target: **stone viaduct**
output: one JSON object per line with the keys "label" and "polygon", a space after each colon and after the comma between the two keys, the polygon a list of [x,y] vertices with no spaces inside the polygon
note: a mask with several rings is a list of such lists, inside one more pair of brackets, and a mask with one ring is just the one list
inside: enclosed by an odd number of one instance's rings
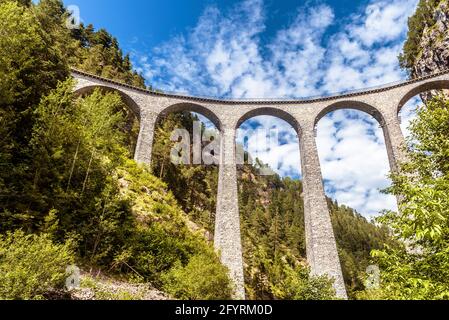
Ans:
{"label": "stone viaduct", "polygon": [[245,295],[244,288],[243,264],[237,189],[236,154],[235,143],[236,131],[243,122],[255,116],[268,115],[280,118],[287,122],[297,131],[300,143],[301,165],[302,169],[307,258],[313,274],[321,275],[326,274],[336,280],[334,286],[339,297],[343,299],[347,297],[331,221],[325,195],[315,137],[315,129],[319,120],[327,114],[338,109],[354,109],[362,111],[374,117],[383,129],[391,169],[395,170],[398,164],[404,157],[403,150],[404,140],[400,126],[399,112],[404,104],[414,96],[427,90],[449,89],[449,70],[424,77],[366,90],[326,97],[297,100],[227,100],[186,96],[153,92],[102,78],[72,69],[72,75],[76,81],[76,94],[86,93],[97,87],[118,92],[128,106],[140,120],[140,129],[135,156],[135,161],[150,164],[152,152],[154,130],[158,118],[170,112],[189,111],[201,114],[213,122],[220,132],[221,138],[221,148],[214,242],[215,248],[221,252],[222,263],[228,267],[236,288],[236,298],[243,299]]}

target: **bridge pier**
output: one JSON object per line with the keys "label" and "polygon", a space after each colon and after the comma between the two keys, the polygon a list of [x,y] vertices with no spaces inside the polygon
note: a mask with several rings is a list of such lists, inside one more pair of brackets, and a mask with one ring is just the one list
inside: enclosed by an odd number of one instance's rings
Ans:
{"label": "bridge pier", "polygon": [[[391,114],[383,115],[384,120],[385,118],[385,123],[382,124],[387,152],[391,169],[393,172],[398,170],[398,164],[406,160],[406,154],[405,152],[406,142],[402,132],[399,119],[396,113],[392,112]],[[389,109],[396,110],[391,108]]]}
{"label": "bridge pier", "polygon": [[148,165],[151,165],[152,150],[154,137],[154,133],[157,119],[157,115],[151,112],[141,115],[140,124],[140,129],[137,142],[134,158],[136,162],[144,163]]}
{"label": "bridge pier", "polygon": [[303,189],[306,243],[307,259],[313,275],[327,275],[334,279],[334,286],[338,298],[347,299],[347,295],[332,225],[323,184],[319,158],[315,138],[314,127],[311,123],[310,125],[301,127],[300,145],[301,153],[301,161],[303,180]]}
{"label": "bridge pier", "polygon": [[215,221],[215,231],[214,246],[219,253],[222,263],[228,268],[235,287],[234,298],[240,300],[245,298],[243,266],[243,260],[240,225],[240,221],[238,201],[237,176],[235,142],[235,128],[231,127],[223,127],[221,134],[220,159],[219,176],[217,198],[217,205]]}

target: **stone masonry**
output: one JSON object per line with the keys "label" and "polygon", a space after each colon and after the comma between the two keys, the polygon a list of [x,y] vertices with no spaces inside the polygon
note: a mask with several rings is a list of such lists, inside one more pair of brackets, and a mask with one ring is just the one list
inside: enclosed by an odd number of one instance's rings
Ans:
{"label": "stone masonry", "polygon": [[313,273],[319,275],[327,275],[335,279],[334,286],[338,296],[346,300],[347,296],[323,185],[319,159],[315,139],[315,128],[319,120],[330,112],[340,109],[355,109],[368,113],[378,121],[383,130],[391,169],[396,170],[398,162],[404,159],[404,140],[400,127],[399,112],[404,104],[414,96],[428,90],[449,89],[449,71],[444,71],[424,77],[367,90],[321,98],[297,100],[225,100],[158,93],[115,82],[72,69],[72,75],[76,80],[75,93],[80,94],[86,93],[97,87],[118,92],[131,110],[138,116],[141,126],[134,160],[147,164],[151,163],[154,130],[158,118],[170,112],[183,111],[197,112],[207,117],[215,124],[221,135],[221,150],[214,243],[224,265],[228,267],[236,288],[235,299],[245,298],[243,271],[243,264],[237,191],[237,182],[235,140],[236,131],[243,122],[255,116],[266,115],[276,116],[286,121],[294,127],[299,136],[303,178],[305,226],[307,247],[307,259]]}

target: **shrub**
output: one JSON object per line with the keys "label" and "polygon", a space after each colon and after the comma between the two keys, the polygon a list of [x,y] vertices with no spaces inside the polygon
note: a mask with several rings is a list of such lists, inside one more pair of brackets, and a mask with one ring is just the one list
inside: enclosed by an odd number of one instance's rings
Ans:
{"label": "shrub", "polygon": [[282,267],[276,272],[274,272],[276,279],[272,279],[272,290],[276,299],[291,300],[336,300],[335,291],[332,285],[334,281],[325,276],[314,276],[310,274],[310,269],[300,265],[293,267],[287,264],[281,264]]}
{"label": "shrub", "polygon": [[166,292],[176,298],[186,300],[222,300],[231,299],[232,295],[232,285],[228,275],[228,269],[221,264],[216,256],[212,253],[196,255],[192,257],[187,265],[183,266],[179,263],[167,273],[163,275],[164,289]]}
{"label": "shrub", "polygon": [[288,253],[276,254],[273,256],[262,246],[257,246],[252,253],[253,257],[252,260],[258,262],[252,265],[250,270],[248,267],[245,274],[247,281],[247,294],[251,299],[274,300],[332,300],[336,299],[336,295],[333,285],[333,280],[325,276],[316,276],[311,274],[310,269],[305,263],[301,263],[295,256]]}
{"label": "shrub", "polygon": [[43,299],[44,295],[55,289],[59,289],[63,287],[65,282],[67,266],[73,263],[73,254],[70,243],[60,245],[52,243],[48,235],[27,235],[22,231],[17,231],[14,233],[9,233],[4,236],[0,236],[0,299],[17,300]]}

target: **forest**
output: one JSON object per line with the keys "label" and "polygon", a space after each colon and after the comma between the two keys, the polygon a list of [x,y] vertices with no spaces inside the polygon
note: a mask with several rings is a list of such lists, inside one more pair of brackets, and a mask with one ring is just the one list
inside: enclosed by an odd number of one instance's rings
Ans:
{"label": "forest", "polygon": [[[138,120],[117,94],[97,89],[82,96],[73,95],[74,81],[70,76],[71,67],[138,87],[153,89],[134,69],[129,55],[123,53],[117,40],[105,30],[83,25],[76,29],[67,29],[65,25],[69,15],[60,0],[42,0],[36,5],[30,0],[0,0],[0,137],[0,295],[0,299],[74,299],[65,287],[67,265],[77,265],[82,272],[81,286],[96,288],[94,273],[129,283],[149,285],[175,299],[232,299],[233,288],[227,272],[213,248],[213,239],[218,173],[217,166],[175,166],[170,159],[172,129],[181,127],[191,130],[198,116],[191,113],[172,113],[158,123],[150,168],[132,160],[139,128]],[[437,96],[418,111],[418,116],[411,126],[412,139],[408,150],[409,160],[396,172],[391,174],[393,185],[385,192],[401,197],[400,212],[384,212],[377,221],[368,221],[356,211],[327,199],[348,294],[351,299],[449,299],[449,227],[448,223],[449,155],[449,101],[443,96]],[[336,298],[331,279],[312,275],[306,261],[302,181],[278,176],[260,176],[253,165],[238,166],[239,182],[239,203],[244,253],[245,288],[248,299],[330,300]],[[381,271],[381,287],[365,289],[368,265],[378,265]],[[137,294],[105,295],[98,292],[97,299],[140,299]],[[413,48],[406,44],[403,55],[409,61]]]}

